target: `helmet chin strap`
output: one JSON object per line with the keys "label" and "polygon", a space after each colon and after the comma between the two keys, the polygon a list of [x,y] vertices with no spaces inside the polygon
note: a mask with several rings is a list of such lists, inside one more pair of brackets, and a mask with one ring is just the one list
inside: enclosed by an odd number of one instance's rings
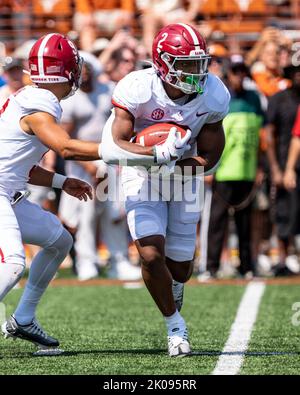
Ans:
{"label": "helmet chin strap", "polygon": [[69,91],[68,95],[64,96],[61,100],[65,100],[73,96],[77,90],[79,88],[77,87],[76,86],[74,82],[73,82],[70,92]]}
{"label": "helmet chin strap", "polygon": [[74,95],[76,91],[77,91],[81,84],[82,78],[82,68],[84,61],[83,57],[79,56],[79,65],[78,63],[79,71],[79,78],[76,84],[73,72],[71,72],[69,76],[70,80],[71,82],[72,80],[72,87],[69,93],[69,94],[62,98],[62,100],[65,100],[69,98]]}

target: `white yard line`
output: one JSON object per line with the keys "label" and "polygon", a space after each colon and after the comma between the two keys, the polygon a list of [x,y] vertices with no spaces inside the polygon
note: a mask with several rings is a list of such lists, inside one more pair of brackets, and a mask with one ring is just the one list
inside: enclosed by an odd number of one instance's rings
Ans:
{"label": "white yard line", "polygon": [[250,282],[248,285],[241,301],[233,324],[231,328],[230,334],[222,353],[212,374],[215,375],[233,375],[238,374],[243,362],[244,355],[247,350],[249,341],[251,336],[252,329],[255,323],[260,304],[265,288],[265,284],[262,282]]}

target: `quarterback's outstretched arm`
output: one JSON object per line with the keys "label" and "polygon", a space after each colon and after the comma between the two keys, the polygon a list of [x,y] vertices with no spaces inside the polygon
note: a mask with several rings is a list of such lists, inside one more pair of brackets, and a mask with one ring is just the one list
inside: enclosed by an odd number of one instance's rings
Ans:
{"label": "quarterback's outstretched arm", "polygon": [[[87,183],[81,180],[73,178],[66,177],[64,182],[61,188],[68,194],[77,198],[80,200],[88,201],[88,198],[93,199],[92,187]],[[55,173],[47,170],[39,166],[35,166],[30,172],[30,176],[28,182],[29,184],[47,187],[53,187],[53,180]]]}
{"label": "quarterback's outstretched arm", "polygon": [[198,156],[180,161],[176,165],[180,166],[182,169],[186,166],[191,166],[193,169],[193,174],[196,174],[196,167],[203,166],[204,168],[204,172],[207,173],[212,170],[216,169],[219,162],[223,152],[225,145],[225,136],[222,124],[222,121],[216,123],[210,124],[205,124],[201,130],[198,137],[197,141],[198,147]]}
{"label": "quarterback's outstretched arm", "polygon": [[67,160],[82,160],[80,161],[96,160],[100,158],[99,153],[99,144],[97,143],[82,141],[70,138],[69,134],[58,124],[53,116],[45,112],[35,112],[35,113],[28,115],[21,119],[20,123],[23,130],[27,133],[36,135],[43,144],[48,147]]}

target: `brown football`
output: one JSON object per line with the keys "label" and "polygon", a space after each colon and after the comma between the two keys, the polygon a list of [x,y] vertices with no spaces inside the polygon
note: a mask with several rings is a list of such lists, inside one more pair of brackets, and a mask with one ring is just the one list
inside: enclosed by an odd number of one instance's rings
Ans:
{"label": "brown football", "polygon": [[181,135],[181,137],[185,137],[186,131],[184,127],[175,124],[167,123],[157,123],[148,127],[143,130],[136,136],[135,143],[139,144],[143,146],[152,147],[150,146],[158,145],[164,143],[168,136],[169,132],[172,127],[176,127],[178,131]]}

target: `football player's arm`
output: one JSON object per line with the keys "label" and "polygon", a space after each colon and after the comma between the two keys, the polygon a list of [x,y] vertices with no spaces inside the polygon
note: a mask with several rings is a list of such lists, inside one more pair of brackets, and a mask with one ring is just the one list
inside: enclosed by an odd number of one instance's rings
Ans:
{"label": "football player's arm", "polygon": [[153,151],[153,147],[146,147],[130,142],[130,140],[134,134],[134,119],[133,115],[129,112],[121,108],[115,107],[115,116],[114,120],[112,124],[112,134],[114,142],[121,148],[129,152],[141,155],[153,156],[154,155]]}
{"label": "football player's arm", "polygon": [[147,166],[168,163],[177,158],[182,157],[185,151],[190,149],[188,142],[191,133],[188,133],[182,138],[176,134],[176,128],[171,128],[165,143],[155,145],[151,147],[146,147],[129,141],[134,134],[134,116],[127,110],[117,107],[115,110],[115,116],[109,118],[103,130],[102,143],[101,149],[103,160],[108,164],[119,164],[129,166]]}
{"label": "football player's arm", "polygon": [[213,169],[217,166],[219,162],[225,146],[225,136],[221,120],[219,122],[211,124],[205,124],[201,130],[199,134],[197,139],[198,151],[198,156],[196,157],[185,159],[176,163],[182,170],[186,166],[192,167],[192,173],[196,175],[197,167],[202,166],[204,167],[204,172],[206,173]]}
{"label": "football player's arm", "polygon": [[97,143],[82,141],[70,138],[69,134],[58,124],[53,116],[45,112],[37,112],[26,116],[21,121],[21,126],[25,132],[32,133],[37,136],[40,141],[46,146],[54,151],[66,160],[80,160],[84,161],[91,160],[99,160],[99,144]]}
{"label": "football player's arm", "polygon": [[103,130],[101,151],[102,149],[102,157],[105,163],[110,164],[120,164],[130,166],[150,166],[155,164],[155,160],[153,147],[145,147],[128,141],[134,136],[134,118],[131,113],[121,108],[116,107],[114,111],[115,114],[109,118]]}
{"label": "football player's arm", "polygon": [[[95,165],[92,162],[88,161],[76,161],[83,169],[93,177],[96,177],[97,169]],[[75,123],[73,121],[69,121],[67,122],[61,122],[61,127],[67,132],[70,137],[71,137],[75,127]]]}
{"label": "football player's arm", "polygon": [[[61,187],[66,193],[79,199],[79,200],[83,200],[87,201],[89,197],[92,200],[93,195],[91,186],[87,183],[81,180],[67,177]],[[36,166],[31,170],[28,182],[29,184],[47,187],[53,187],[53,178],[55,174],[54,172],[45,169],[39,166]]]}
{"label": "football player's arm", "polygon": [[31,170],[28,182],[29,184],[41,186],[46,187],[51,187],[54,174],[54,172],[47,170],[46,169],[39,166],[36,166]]}
{"label": "football player's arm", "polygon": [[61,122],[60,124],[63,129],[67,132],[69,136],[71,136],[73,131],[75,127],[75,126],[74,122],[70,121],[71,122]]}

